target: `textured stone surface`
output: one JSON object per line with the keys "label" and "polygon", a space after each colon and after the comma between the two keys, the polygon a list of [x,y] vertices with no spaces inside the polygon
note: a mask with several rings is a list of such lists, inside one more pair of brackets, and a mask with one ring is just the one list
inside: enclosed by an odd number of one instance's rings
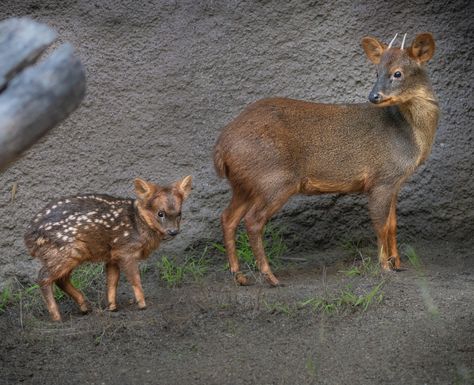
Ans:
{"label": "textured stone surface", "polygon": [[[59,32],[59,42],[71,41],[87,70],[88,91],[82,107],[0,176],[0,284],[9,276],[25,277],[34,275],[37,266],[27,257],[22,237],[27,222],[51,197],[80,192],[98,192],[127,196],[132,195],[132,179],[137,176],[167,182],[188,174],[194,175],[194,190],[184,214],[183,231],[179,238],[161,249],[161,253],[179,253],[189,246],[221,238],[218,216],[229,199],[227,184],[215,176],[211,159],[212,146],[221,128],[249,103],[262,97],[281,96],[325,102],[360,102],[366,100],[375,76],[374,69],[365,57],[359,44],[360,38],[370,34],[388,41],[397,32],[407,32],[409,41],[419,32],[432,31],[437,43],[437,51],[429,67],[435,90],[440,100],[442,117],[431,157],[404,187],[399,200],[400,241],[409,242],[412,238],[469,240],[474,229],[472,188],[473,150],[472,52],[474,36],[471,18],[474,3],[468,0],[449,2],[417,1],[306,1],[147,1],[27,0],[23,1],[3,0],[0,4],[0,18],[27,16],[49,24]],[[331,196],[293,198],[275,220],[287,228],[288,242],[297,250],[327,247],[347,238],[372,235],[364,196]],[[17,184],[16,197],[11,201],[12,186]]]}

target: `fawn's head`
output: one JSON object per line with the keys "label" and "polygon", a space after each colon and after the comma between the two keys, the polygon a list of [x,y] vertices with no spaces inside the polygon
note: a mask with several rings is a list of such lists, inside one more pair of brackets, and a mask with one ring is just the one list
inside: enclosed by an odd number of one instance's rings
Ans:
{"label": "fawn's head", "polygon": [[191,175],[175,182],[168,186],[160,186],[143,180],[138,177],[135,181],[135,191],[137,198],[137,207],[139,214],[145,221],[150,228],[156,231],[166,238],[170,238],[175,236],[179,233],[182,203],[188,196],[191,191],[192,179]]}
{"label": "fawn's head", "polygon": [[369,101],[382,107],[404,103],[415,97],[419,97],[430,98],[429,94],[430,84],[424,65],[427,61],[431,59],[434,53],[435,47],[433,36],[429,33],[423,33],[416,36],[410,47],[404,48],[404,40],[401,48],[391,47],[395,37],[388,46],[371,37],[367,37],[363,38],[361,44],[366,53],[367,57],[377,66],[377,80],[372,90],[369,95]]}

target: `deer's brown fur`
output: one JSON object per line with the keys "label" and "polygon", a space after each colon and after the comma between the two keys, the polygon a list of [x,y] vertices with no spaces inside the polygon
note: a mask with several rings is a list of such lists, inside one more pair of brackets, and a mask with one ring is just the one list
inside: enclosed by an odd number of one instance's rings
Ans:
{"label": "deer's brown fur", "polygon": [[242,218],[245,222],[252,249],[261,271],[272,286],[280,283],[272,273],[263,249],[262,234],[265,223],[283,206],[290,196],[298,194],[346,193],[363,192],[368,194],[370,215],[377,233],[380,263],[384,270],[400,268],[400,260],[396,243],[396,207],[397,195],[403,183],[429,155],[437,126],[439,109],[424,66],[434,53],[434,41],[431,34],[419,34],[408,49],[390,48],[371,37],[363,38],[362,45],[368,57],[377,67],[378,79],[369,97],[372,103],[356,104],[322,104],[283,98],[264,99],[251,104],[223,130],[215,146],[214,161],[218,175],[227,178],[232,188],[232,199],[221,218],[226,248],[231,270],[240,284],[248,284],[247,278],[240,272],[235,246],[235,230]]}
{"label": "deer's brown fur", "polygon": [[81,195],[54,199],[34,217],[25,235],[25,243],[31,255],[39,259],[42,265],[38,278],[39,285],[52,319],[59,322],[61,318],[53,293],[52,286],[54,282],[78,304],[82,312],[88,312],[88,307],[84,295],[71,284],[70,277],[73,269],[85,262],[105,262],[106,267],[108,310],[116,310],[116,292],[120,271],[124,272],[133,289],[139,308],[146,308],[138,267],[139,261],[148,257],[150,253],[158,247],[161,241],[173,238],[179,231],[182,203],[191,191],[191,175],[168,186],[161,186],[139,179],[135,179],[135,191],[138,199],[117,198],[106,195],[94,194]]}

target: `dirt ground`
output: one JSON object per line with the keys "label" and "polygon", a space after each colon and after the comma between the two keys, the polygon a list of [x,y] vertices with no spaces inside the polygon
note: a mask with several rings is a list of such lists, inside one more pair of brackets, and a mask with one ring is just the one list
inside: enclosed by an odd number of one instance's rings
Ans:
{"label": "dirt ground", "polygon": [[[327,252],[305,256],[309,261],[281,268],[277,275],[287,286],[273,289],[260,282],[250,287],[236,287],[228,274],[219,269],[200,280],[175,288],[166,288],[153,271],[142,274],[149,308],[140,312],[130,301],[130,287],[123,281],[120,286],[119,311],[112,314],[103,310],[103,301],[93,302],[94,311],[83,317],[69,301],[62,301],[60,307],[65,319],[62,324],[51,324],[42,306],[28,313],[19,305],[8,307],[0,318],[0,383],[9,384],[255,384],[474,384],[474,260],[471,246],[440,242],[433,244],[415,244],[416,249],[423,261],[423,267],[418,270],[405,261],[406,271],[380,276],[366,274],[350,277],[340,271],[350,268],[351,261],[341,262],[323,268],[319,263]],[[301,305],[305,300],[350,287],[356,292],[372,287],[383,279],[381,302],[371,304],[365,312],[362,308],[342,308],[331,313],[317,312]],[[347,259],[342,250],[330,251],[340,255],[340,260]]]}

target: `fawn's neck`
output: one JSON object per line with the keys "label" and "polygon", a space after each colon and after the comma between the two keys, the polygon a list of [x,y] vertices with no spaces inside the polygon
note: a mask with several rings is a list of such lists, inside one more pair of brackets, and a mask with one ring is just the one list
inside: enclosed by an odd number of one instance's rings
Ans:
{"label": "fawn's neck", "polygon": [[161,239],[162,241],[163,235],[154,229],[149,225],[147,220],[142,216],[138,207],[138,203],[135,199],[133,202],[133,209],[135,217],[135,221],[137,228],[137,230],[143,243],[145,254],[148,254],[159,246]]}
{"label": "fawn's neck", "polygon": [[429,89],[428,90],[424,89],[412,98],[399,106],[400,112],[413,129],[413,133],[416,146],[418,147],[419,153],[417,160],[417,165],[423,163],[429,155],[434,139],[439,117],[439,108],[437,99],[433,92]]}

